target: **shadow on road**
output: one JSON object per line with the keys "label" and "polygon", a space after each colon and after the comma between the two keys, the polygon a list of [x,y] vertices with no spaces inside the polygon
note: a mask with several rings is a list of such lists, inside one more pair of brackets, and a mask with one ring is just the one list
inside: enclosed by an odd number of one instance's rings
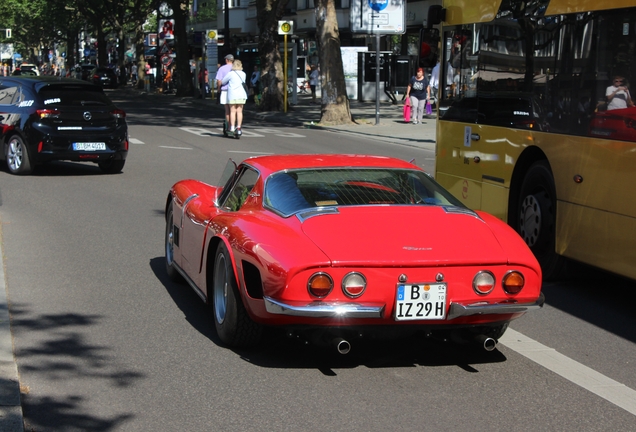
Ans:
{"label": "shadow on road", "polygon": [[636,281],[631,280],[578,263],[568,261],[568,278],[557,282],[544,283],[543,290],[545,294],[547,304],[578,318],[632,342],[636,343],[636,316],[633,311],[633,306],[636,302]]}
{"label": "shadow on road", "polygon": [[[109,347],[90,344],[82,334],[86,328],[98,324],[101,318],[97,315],[70,313],[47,315],[33,315],[27,306],[22,304],[11,304],[12,327],[15,334],[43,332],[40,344],[26,348],[18,348],[15,355],[21,359],[20,370],[45,376],[47,381],[89,379],[100,379],[108,381],[110,386],[125,387],[132,386],[138,380],[145,376],[141,373],[115,365],[114,356],[109,355]],[[22,404],[24,415],[27,420],[27,430],[47,430],[54,425],[56,430],[83,430],[100,431],[113,430],[133,417],[131,413],[123,413],[111,418],[104,418],[89,412],[85,409],[83,397],[76,395],[66,395],[59,397],[48,395],[34,397],[30,395],[28,387],[23,384],[21,390]]]}

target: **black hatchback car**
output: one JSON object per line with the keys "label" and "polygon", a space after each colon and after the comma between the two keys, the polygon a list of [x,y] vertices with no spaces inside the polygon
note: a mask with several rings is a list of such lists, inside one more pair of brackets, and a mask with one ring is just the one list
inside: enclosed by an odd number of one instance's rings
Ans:
{"label": "black hatchback car", "polygon": [[105,67],[96,67],[90,72],[88,76],[88,80],[94,84],[102,86],[106,88],[117,88],[118,84],[118,78],[116,74],[112,69]]}
{"label": "black hatchback car", "polygon": [[129,146],[125,112],[114,105],[100,87],[81,80],[44,76],[40,77],[0,77],[0,160],[4,160],[9,171],[14,174],[30,174],[38,163],[56,160],[64,160],[96,163],[104,173],[120,173],[124,166]]}

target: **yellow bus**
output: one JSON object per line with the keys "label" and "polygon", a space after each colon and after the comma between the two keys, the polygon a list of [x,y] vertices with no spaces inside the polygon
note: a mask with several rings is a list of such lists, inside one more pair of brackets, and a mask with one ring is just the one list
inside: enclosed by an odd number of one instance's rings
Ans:
{"label": "yellow bus", "polygon": [[441,24],[438,121],[436,159],[436,179],[469,207],[486,211],[507,222],[521,234],[540,262],[547,279],[559,276],[566,257],[636,280],[636,110],[629,83],[636,83],[636,2],[624,0],[589,1],[581,0],[443,0],[443,5],[430,7],[428,25]]}

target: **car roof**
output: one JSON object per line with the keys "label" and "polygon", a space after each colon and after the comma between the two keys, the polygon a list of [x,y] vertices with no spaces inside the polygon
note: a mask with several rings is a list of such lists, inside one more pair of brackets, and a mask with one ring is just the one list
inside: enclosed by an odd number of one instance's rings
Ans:
{"label": "car roof", "polygon": [[95,85],[86,81],[70,78],[51,76],[36,76],[19,75],[15,76],[0,77],[0,83],[16,82],[23,86],[36,91],[45,86],[55,84],[67,84],[75,86],[82,86],[86,88],[97,89],[101,92],[101,87]]}
{"label": "car roof", "polygon": [[295,169],[314,168],[336,168],[340,167],[375,168],[384,168],[415,169],[420,170],[422,169],[413,164],[400,159],[390,157],[366,155],[354,154],[309,154],[301,155],[273,155],[257,156],[246,159],[243,163],[251,166],[260,172],[262,176],[266,177],[270,174],[279,171]]}

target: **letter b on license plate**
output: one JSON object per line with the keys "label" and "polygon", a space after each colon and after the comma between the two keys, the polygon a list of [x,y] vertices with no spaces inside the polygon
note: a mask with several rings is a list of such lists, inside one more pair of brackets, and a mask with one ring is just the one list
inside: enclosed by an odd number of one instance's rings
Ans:
{"label": "letter b on license plate", "polygon": [[398,285],[397,290],[395,316],[395,320],[440,320],[445,319],[446,309],[446,284],[442,283],[417,283],[413,284]]}

